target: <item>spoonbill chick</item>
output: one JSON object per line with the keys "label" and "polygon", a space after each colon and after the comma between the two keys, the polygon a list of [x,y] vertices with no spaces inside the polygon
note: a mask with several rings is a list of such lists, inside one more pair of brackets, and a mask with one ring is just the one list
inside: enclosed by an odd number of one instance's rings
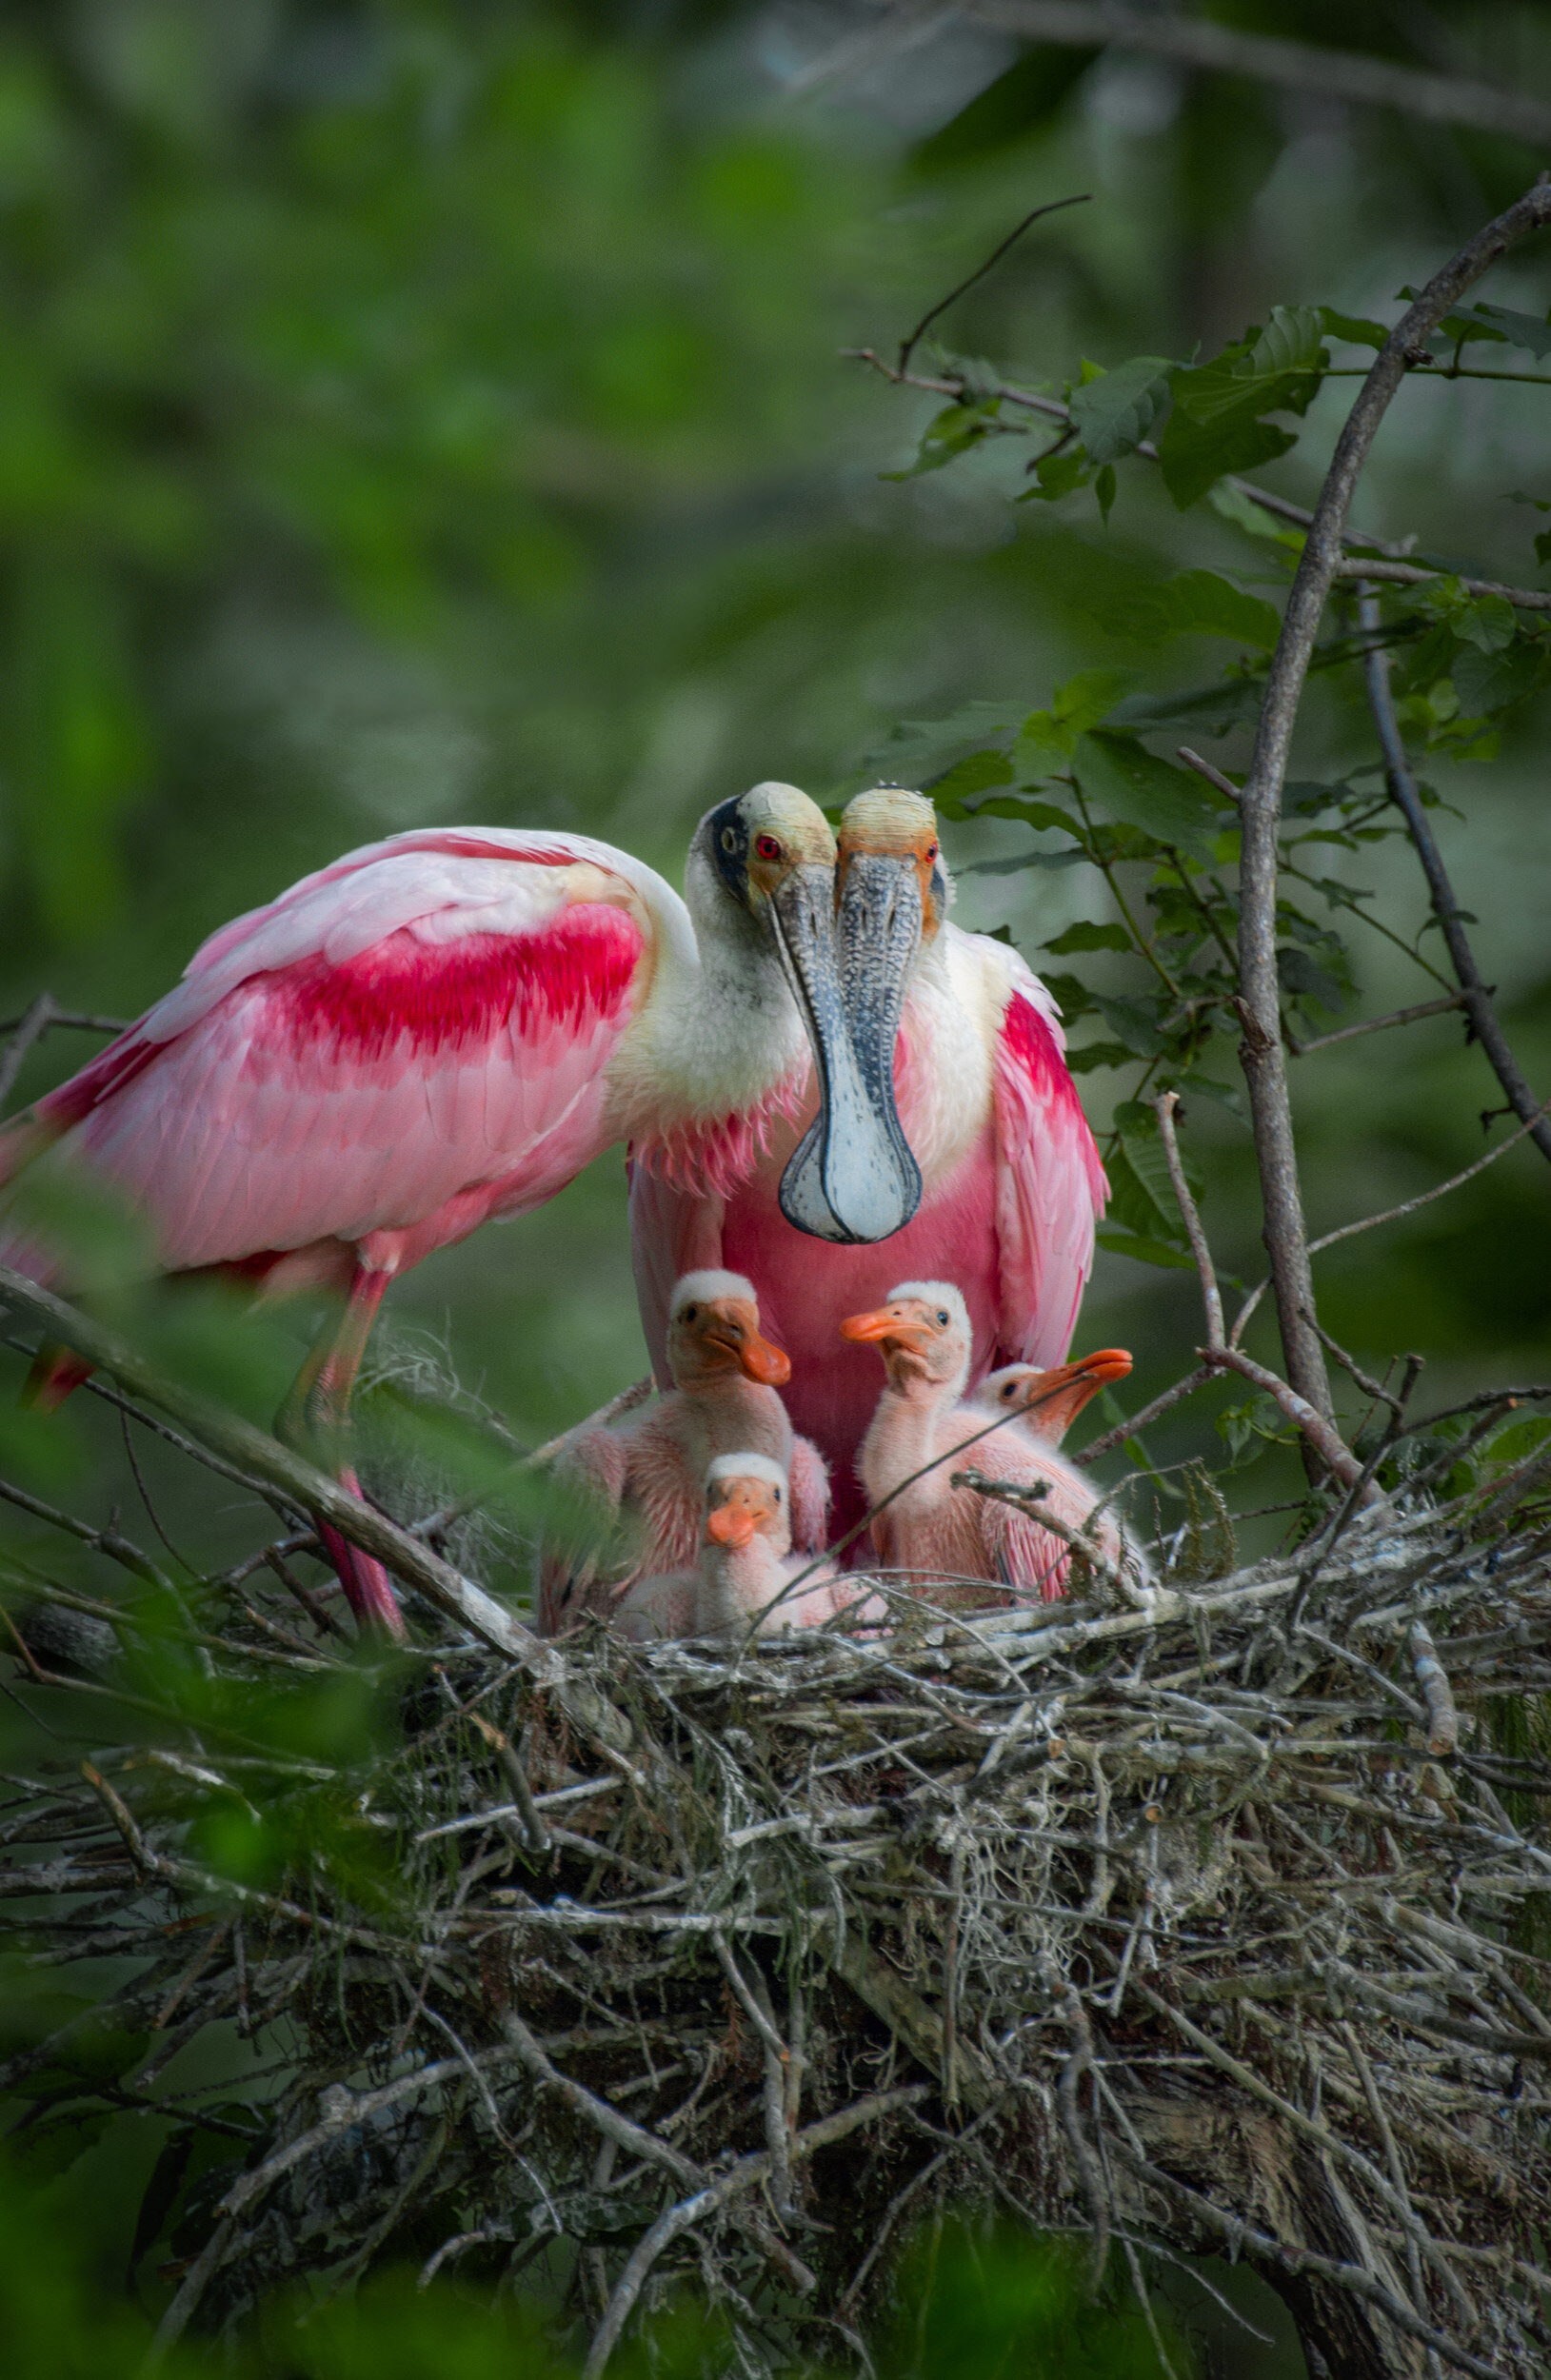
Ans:
{"label": "spoonbill chick", "polygon": [[[646,1578],[630,1589],[618,1607],[614,1623],[624,1635],[637,1641],[682,1636],[773,1635],[815,1626],[862,1601],[856,1588],[825,1564],[815,1571],[810,1558],[791,1553],[790,1491],[783,1465],[756,1452],[741,1450],[713,1458],[706,1470],[703,1527],[697,1570]],[[798,1593],[780,1599],[792,1581],[811,1570],[815,1575]]]}
{"label": "spoonbill chick", "polygon": [[[1051,1478],[1050,1448],[1020,1426],[1015,1438],[1011,1426],[972,1446],[990,1418],[984,1406],[962,1403],[971,1360],[972,1328],[966,1302],[957,1287],[942,1280],[900,1283],[882,1308],[849,1318],[840,1326],[845,1339],[878,1345],[887,1378],[859,1457],[858,1473],[869,1505],[880,1506],[869,1526],[879,1561],[891,1570],[924,1574],[923,1588],[949,1601],[999,1602],[1062,1596],[1070,1560],[1065,1544],[1033,1517],[951,1481],[960,1460],[1024,1488]],[[992,1596],[933,1589],[930,1580],[984,1581],[1003,1590]],[[1097,1499],[1084,1486],[1084,1516]]]}
{"label": "spoonbill chick", "polygon": [[547,1558],[540,1571],[540,1630],[552,1635],[589,1609],[606,1610],[640,1580],[690,1572],[703,1533],[706,1467],[719,1456],[747,1452],[776,1466],[781,1478],[786,1541],[812,1555],[825,1544],[829,1484],[823,1459],[808,1440],[795,1437],[779,1390],[790,1377],[789,1359],[761,1332],[758,1300],[746,1278],[719,1270],[687,1274],[674,1286],[667,1341],[673,1390],[618,1420],[589,1419],[568,1434],[554,1459],[554,1473],[606,1512],[635,1522],[635,1542],[623,1564],[604,1578],[592,1565],[569,1566],[557,1557]]}
{"label": "spoonbill chick", "polygon": [[[1021,1478],[1021,1471],[1009,1466],[1007,1448],[1033,1448],[1036,1469],[1049,1488],[1042,1503],[1069,1532],[1084,1533],[1102,1499],[1093,1482],[1058,1451],[1065,1435],[1088,1402],[1104,1386],[1129,1376],[1133,1361],[1127,1351],[1108,1347],[1061,1366],[1045,1369],[1023,1363],[1009,1365],[988,1376],[964,1405],[964,1418],[1001,1418],[1004,1424],[965,1458],[990,1478]],[[1105,1509],[1092,1533],[1097,1553],[1116,1569],[1127,1567],[1140,1585],[1150,1581],[1141,1556],[1126,1543],[1115,1515]],[[1064,1553],[1051,1575],[1054,1593],[1065,1593],[1069,1564]]]}

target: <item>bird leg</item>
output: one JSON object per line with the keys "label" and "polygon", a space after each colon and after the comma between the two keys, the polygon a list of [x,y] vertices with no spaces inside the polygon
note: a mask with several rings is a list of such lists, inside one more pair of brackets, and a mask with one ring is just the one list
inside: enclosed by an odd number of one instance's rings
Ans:
{"label": "bird leg", "polygon": [[[321,1459],[347,1491],[364,1501],[356,1471],[348,1458],[351,1394],[376,1313],[397,1266],[359,1262],[356,1267],[342,1318],[322,1332],[276,1418],[276,1435],[298,1450]],[[362,1632],[379,1627],[396,1641],[405,1639],[406,1626],[384,1565],[355,1546],[321,1516],[315,1516],[317,1530]]]}

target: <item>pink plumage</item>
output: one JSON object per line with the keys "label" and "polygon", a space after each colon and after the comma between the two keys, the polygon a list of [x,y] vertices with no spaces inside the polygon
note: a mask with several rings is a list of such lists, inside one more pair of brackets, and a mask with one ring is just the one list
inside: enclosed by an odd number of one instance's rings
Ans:
{"label": "pink plumage", "polygon": [[[838,1335],[845,1315],[880,1304],[902,1276],[952,1279],[964,1297],[974,1335],[969,1380],[1008,1360],[1058,1364],[1070,1344],[1093,1255],[1095,1223],[1107,1192],[1097,1151],[1064,1056],[1064,1041],[1054,1002],[1025,963],[1004,945],[945,925],[941,965],[905,998],[894,1069],[900,1118],[912,1147],[928,1152],[955,1101],[968,1110],[936,1170],[925,1157],[925,1190],[915,1217],[878,1245],[821,1243],[787,1223],[778,1200],[782,1174],[813,1107],[771,1129],[767,1149],[743,1180],[725,1194],[676,1186],[644,1161],[632,1167],[631,1221],[638,1290],[652,1360],[665,1378],[666,1299],[680,1271],[723,1263],[751,1279],[767,1327],[792,1358],[792,1380],[784,1394],[795,1428],[817,1443],[831,1467],[836,1533],[851,1528],[865,1508],[853,1466],[878,1398],[877,1359]],[[971,1031],[981,1045],[980,1075],[962,1072],[961,1041]]]}
{"label": "pink plumage", "polygon": [[[224,1267],[268,1294],[309,1286],[348,1291],[345,1314],[309,1360],[277,1425],[308,1445],[341,1433],[370,1323],[389,1279],[436,1249],[549,1199],[610,1143],[639,1138],[682,1175],[728,1177],[749,1159],[772,1118],[796,1106],[810,1066],[807,1032],[790,985],[803,967],[828,1015],[826,949],[810,920],[827,907],[835,842],[820,811],[797,789],[768,783],[708,814],[691,845],[689,908],[650,867],[589,837],[497,829],[416,830],[353,852],[210,936],[174,989],[94,1061],[0,1135],[0,1184],[52,1144],[108,1180],[147,1219],[162,1270]],[[357,1614],[400,1634],[397,1605],[381,1566],[328,1538]],[[18,1222],[0,1222],[0,1256],[41,1280],[58,1278],[59,1261]],[[758,1029],[729,1048],[728,1021],[746,1010]],[[66,1389],[80,1368],[45,1361],[44,1378]],[[749,866],[713,863],[732,841]]]}

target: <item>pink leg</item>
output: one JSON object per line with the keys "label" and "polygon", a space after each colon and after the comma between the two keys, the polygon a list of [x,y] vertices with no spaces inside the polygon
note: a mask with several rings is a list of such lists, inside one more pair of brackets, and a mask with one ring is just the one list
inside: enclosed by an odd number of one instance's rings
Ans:
{"label": "pink leg", "polygon": [[[350,1396],[376,1313],[397,1266],[360,1263],[356,1267],[343,1317],[337,1326],[325,1332],[293,1386],[277,1423],[278,1434],[310,1453],[325,1449],[323,1458],[346,1490],[360,1498],[359,1478],[347,1458]],[[342,1533],[319,1517],[318,1532],[362,1632],[379,1628],[398,1641],[408,1633],[384,1565],[352,1544]]]}

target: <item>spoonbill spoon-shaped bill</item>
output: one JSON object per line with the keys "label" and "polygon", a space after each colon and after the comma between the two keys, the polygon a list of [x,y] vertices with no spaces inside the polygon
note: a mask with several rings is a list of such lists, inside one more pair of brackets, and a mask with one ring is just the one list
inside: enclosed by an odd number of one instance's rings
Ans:
{"label": "spoonbill spoon-shaped bill", "polygon": [[[860,1478],[869,1503],[882,1506],[871,1522],[871,1536],[881,1562],[892,1569],[993,1582],[1004,1592],[990,1596],[933,1587],[933,1597],[998,1602],[1037,1594],[1048,1601],[1064,1593],[1070,1559],[1065,1542],[1031,1515],[953,1484],[954,1470],[968,1465],[1017,1486],[1047,1485],[1049,1511],[1068,1528],[1079,1529],[1100,1500],[1091,1486],[1056,1455],[1053,1444],[1012,1424],[982,1437],[996,1413],[984,1399],[961,1401],[969,1368],[971,1329],[967,1304],[953,1283],[926,1281],[901,1283],[879,1309],[847,1318],[841,1330],[853,1343],[877,1346],[885,1366],[885,1382],[859,1457]],[[1060,1387],[1088,1397],[1113,1376],[1120,1351],[1106,1350],[1098,1358],[1060,1369]]]}
{"label": "spoonbill spoon-shaped bill", "polygon": [[845,1316],[880,1305],[902,1276],[953,1279],[965,1298],[971,1330],[970,1380],[1013,1360],[1047,1367],[1065,1358],[1091,1262],[1095,1223],[1107,1189],[1065,1060],[1059,1013],[1043,984],[1004,943],[959,930],[946,916],[951,895],[931,803],[915,792],[877,787],[851,802],[839,827],[834,968],[853,1049],[849,1081],[877,1127],[856,1162],[883,1167],[877,1135],[889,1138],[896,1180],[908,1154],[923,1181],[917,1211],[883,1244],[825,1244],[792,1226],[792,1213],[826,1180],[841,1197],[838,1160],[820,1168],[821,1120],[814,1110],[772,1120],[766,1152],[734,1179],[688,1184],[657,1167],[638,1164],[632,1177],[632,1242],[644,1323],[659,1378],[666,1378],[666,1313],[673,1280],[691,1266],[727,1264],[752,1279],[767,1324],[793,1359],[786,1398],[795,1427],[818,1444],[833,1471],[837,1535],[863,1517],[853,1464],[877,1403],[877,1369],[864,1347],[839,1336]]}
{"label": "spoonbill spoon-shaped bill", "polygon": [[[276,1425],[312,1451],[329,1445],[341,1478],[351,1388],[376,1307],[393,1277],[484,1223],[541,1205],[611,1142],[630,1143],[638,1180],[658,1172],[713,1197],[746,1176],[778,1127],[855,1070],[835,981],[832,830],[798,789],[769,782],[708,812],[690,842],[684,902],[641,861],[588,837],[492,828],[414,830],[355,851],[212,935],[192,960],[182,982],[82,1071],[0,1135],[0,1183],[58,1140],[146,1214],[165,1271],[229,1267],[263,1295],[327,1286],[344,1300]],[[342,1578],[360,1619],[400,1629],[394,1595],[378,1565],[342,1555]],[[39,1279],[57,1278],[46,1252],[0,1221],[0,1254]],[[893,1147],[897,1122],[846,1103],[846,1131]],[[860,1229],[837,1175],[825,1229]]]}
{"label": "spoonbill spoon-shaped bill", "polygon": [[633,1524],[634,1544],[626,1558],[603,1574],[594,1562],[568,1562],[556,1549],[546,1550],[540,1565],[539,1626],[553,1635],[587,1611],[606,1612],[642,1578],[689,1571],[703,1534],[706,1469],[721,1457],[745,1450],[777,1465],[790,1492],[790,1528],[797,1543],[811,1554],[825,1545],[829,1486],[822,1459],[809,1442],[795,1438],[779,1389],[789,1378],[789,1360],[761,1331],[758,1303],[747,1279],[717,1269],[686,1276],[673,1289],[667,1340],[672,1391],[615,1421],[595,1418],[567,1435],[554,1458],[554,1476],[578,1487],[597,1509]]}

